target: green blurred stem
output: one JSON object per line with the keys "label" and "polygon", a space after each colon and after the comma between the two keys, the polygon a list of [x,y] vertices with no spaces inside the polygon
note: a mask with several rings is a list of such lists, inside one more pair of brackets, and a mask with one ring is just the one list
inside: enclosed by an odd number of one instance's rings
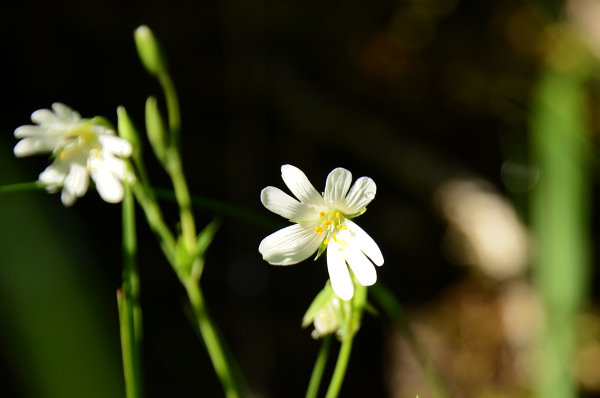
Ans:
{"label": "green blurred stem", "polygon": [[[533,269],[533,283],[540,293],[544,307],[545,320],[543,333],[539,341],[539,355],[536,396],[546,398],[573,398],[579,395],[572,368],[576,335],[575,322],[577,314],[585,300],[589,297],[591,265],[590,241],[592,212],[590,206],[592,180],[589,161],[585,154],[590,146],[588,128],[585,123],[588,119],[585,87],[586,75],[575,69],[556,69],[551,65],[547,65],[535,87],[531,121],[531,146],[534,163],[540,167],[540,180],[531,195],[532,226],[536,239],[536,263]],[[571,54],[565,53],[563,58]]]}
{"label": "green blurred stem", "polygon": [[162,213],[151,191],[146,191],[142,185],[137,183],[133,183],[131,188],[138,202],[142,208],[146,217],[147,222],[155,234],[158,238],[161,247],[167,259],[171,264],[175,263],[176,242],[170,230],[163,220]]}
{"label": "green blurred stem", "polygon": [[181,122],[179,104],[176,90],[172,79],[168,73],[160,73],[157,77],[162,88],[166,99],[170,133],[171,142],[171,146],[179,148],[179,139]]}
{"label": "green blurred stem", "polygon": [[140,297],[140,285],[137,267],[137,245],[135,219],[135,202],[129,186],[125,183],[125,195],[122,205],[123,260],[123,278],[122,287],[117,293],[120,321],[123,363],[127,398],[143,398],[141,349],[142,337],[142,313]]}
{"label": "green blurred stem", "polygon": [[195,252],[196,238],[196,230],[194,218],[191,209],[191,199],[188,187],[182,168],[181,160],[178,151],[173,147],[168,148],[167,163],[168,172],[171,178],[175,194],[176,199],[180,209],[181,232],[187,251],[191,254]]}
{"label": "green blurred stem", "polygon": [[437,370],[420,345],[400,304],[392,292],[388,289],[380,281],[370,288],[371,295],[379,304],[383,310],[390,318],[396,322],[403,334],[425,377],[433,391],[433,396],[437,398],[449,398],[450,396]]}
{"label": "green blurred stem", "polygon": [[40,190],[46,188],[46,185],[38,181],[34,181],[36,182],[31,182],[19,183],[4,185],[0,186],[0,194],[7,193],[21,192],[25,191],[36,190]]}
{"label": "green blurred stem", "polygon": [[192,278],[182,281],[185,287],[197,321],[199,330],[212,362],[213,366],[222,385],[224,391],[227,398],[237,398],[241,397],[235,381],[233,369],[228,360],[225,348],[221,343],[219,332],[214,326],[205,304],[204,298],[200,288],[196,281]]}
{"label": "green blurred stem", "polygon": [[324,338],[322,343],[312,372],[305,398],[315,398],[317,397],[320,385],[325,367],[330,350],[332,337],[329,335]]}

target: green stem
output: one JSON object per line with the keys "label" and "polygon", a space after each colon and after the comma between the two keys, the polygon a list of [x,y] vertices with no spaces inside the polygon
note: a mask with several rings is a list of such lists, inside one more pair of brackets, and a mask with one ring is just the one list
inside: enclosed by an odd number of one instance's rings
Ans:
{"label": "green stem", "polygon": [[[326,398],[336,398],[338,395],[345,376],[346,371],[352,347],[354,337],[354,333],[350,332],[344,339],[340,348],[333,375],[330,382],[326,395]],[[348,325],[349,330],[352,330],[353,325],[351,316]]]}
{"label": "green stem", "polygon": [[329,335],[325,337],[322,343],[312,372],[305,398],[315,398],[317,397],[320,385],[330,349],[332,337]]}
{"label": "green stem", "polygon": [[188,253],[194,253],[196,242],[196,230],[194,218],[191,209],[191,200],[188,186],[183,173],[181,161],[178,151],[173,147],[169,147],[167,158],[168,165],[167,169],[172,181],[176,199],[180,209],[181,230],[184,243]]}
{"label": "green stem", "polygon": [[213,366],[222,385],[224,391],[227,398],[239,398],[241,395],[235,382],[234,373],[228,361],[225,349],[221,343],[218,332],[214,326],[207,309],[205,303],[200,287],[192,278],[188,278],[186,281],[182,281],[185,287],[197,321],[199,330],[212,362]]}
{"label": "green stem", "polygon": [[46,185],[38,181],[34,181],[36,182],[31,182],[19,183],[4,185],[0,186],[0,194],[7,193],[20,192],[34,190],[38,190],[45,189]]}
{"label": "green stem", "polygon": [[170,134],[171,142],[171,146],[179,147],[179,137],[181,121],[180,116],[179,104],[175,86],[169,74],[167,72],[156,75],[162,88],[166,99]]}
{"label": "green stem", "polygon": [[135,202],[129,186],[125,184],[125,195],[122,206],[123,257],[123,280],[122,287],[118,293],[123,362],[127,398],[139,398],[143,397],[141,352],[142,334],[142,314],[140,298],[140,286],[137,265],[137,245],[135,221]]}
{"label": "green stem", "polygon": [[371,287],[370,291],[373,297],[379,304],[389,317],[397,323],[401,330],[426,379],[433,390],[433,396],[437,398],[449,398],[450,395],[435,367],[419,344],[407,318],[400,304],[394,295],[380,282]]}
{"label": "green stem", "polygon": [[[191,195],[191,202],[193,207],[209,210],[222,215],[247,222],[251,224],[270,229],[274,227],[282,228],[288,224],[275,218],[265,216],[260,213],[252,211],[242,207],[210,198],[195,195]],[[167,189],[157,188],[153,188],[153,192],[155,193],[157,198],[170,201],[176,201],[173,191]]]}
{"label": "green stem", "polygon": [[170,230],[163,220],[162,213],[151,191],[147,192],[141,184],[135,183],[130,187],[143,210],[149,225],[158,238],[162,249],[167,259],[171,264],[175,264],[175,252],[176,242]]}

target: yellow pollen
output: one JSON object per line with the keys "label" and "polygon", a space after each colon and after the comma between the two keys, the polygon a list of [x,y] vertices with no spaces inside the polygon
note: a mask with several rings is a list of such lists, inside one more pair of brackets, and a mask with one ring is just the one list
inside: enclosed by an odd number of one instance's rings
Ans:
{"label": "yellow pollen", "polygon": [[329,239],[325,239],[323,242],[323,244],[327,245],[330,241]]}
{"label": "yellow pollen", "polygon": [[325,212],[321,212],[319,213],[320,217],[324,217],[326,213]]}
{"label": "yellow pollen", "polygon": [[333,224],[333,221],[329,220],[326,221],[325,220],[323,224],[328,226]]}
{"label": "yellow pollen", "polygon": [[67,155],[66,151],[61,151],[60,155],[59,156],[61,160],[64,160],[67,156]]}
{"label": "yellow pollen", "polygon": [[335,218],[339,218],[337,219],[341,218],[341,214],[338,210],[338,212],[336,212],[335,216],[337,217]]}
{"label": "yellow pollen", "polygon": [[337,228],[343,230],[347,230],[347,227],[346,226],[339,224],[341,225],[337,225]]}
{"label": "yellow pollen", "polygon": [[324,229],[323,227],[319,227],[315,228],[315,231],[320,234],[321,233],[325,230]]}

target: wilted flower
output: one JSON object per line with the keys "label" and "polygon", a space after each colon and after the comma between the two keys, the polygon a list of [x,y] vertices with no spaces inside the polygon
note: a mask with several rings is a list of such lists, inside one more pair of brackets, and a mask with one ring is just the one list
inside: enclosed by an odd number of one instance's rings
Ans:
{"label": "wilted flower", "polygon": [[116,136],[113,130],[99,123],[89,119],[82,119],[79,114],[64,104],[54,103],[51,110],[45,109],[37,110],[31,116],[31,120],[37,125],[27,125],[17,128],[14,133],[15,137],[21,139],[14,148],[15,156],[20,157],[36,154],[52,153],[54,160],[39,176],[39,181],[47,185],[48,192],[55,192],[62,188],[61,200],[65,206],[72,205],[77,198],[83,196],[88,188],[90,174],[101,197],[107,202],[114,203],[122,200],[124,194],[122,182],[126,177],[126,163],[118,156],[129,156],[132,151],[131,143]]}
{"label": "wilted flower", "polygon": [[352,174],[344,168],[336,168],[328,175],[324,195],[319,194],[302,171],[292,165],[283,165],[281,169],[283,179],[290,190],[300,201],[296,200],[276,187],[267,187],[261,191],[261,201],[266,208],[297,224],[282,229],[268,236],[260,243],[259,250],[265,260],[274,265],[291,265],[304,260],[318,250],[317,259],[326,249],[328,270],[333,290],[342,300],[348,300],[353,297],[354,287],[347,263],[359,282],[362,286],[370,286],[376,282],[377,276],[372,262],[381,267],[384,261],[380,249],[370,236],[351,220],[365,211],[367,206],[375,196],[376,186],[370,177],[360,177],[351,188]]}
{"label": "wilted flower", "polygon": [[358,323],[352,324],[352,331],[348,330],[349,317],[353,314],[351,301],[342,301],[333,291],[330,283],[328,282],[315,298],[303,318],[302,326],[307,327],[312,323],[314,328],[310,335],[315,339],[321,338],[334,333],[338,339],[342,340],[347,336],[357,331],[359,327]]}

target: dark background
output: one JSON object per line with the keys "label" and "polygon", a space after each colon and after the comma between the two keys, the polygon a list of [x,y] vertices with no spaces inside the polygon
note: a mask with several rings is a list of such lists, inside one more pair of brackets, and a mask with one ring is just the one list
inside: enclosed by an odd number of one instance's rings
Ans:
{"label": "dark background", "polygon": [[[324,258],[285,268],[268,266],[257,251],[259,242],[283,223],[260,205],[259,191],[268,184],[283,188],[279,167],[291,163],[304,171],[318,190],[323,190],[327,173],[339,165],[353,171],[355,179],[366,174],[378,184],[378,195],[358,222],[379,243],[386,261],[377,275],[409,309],[435,303],[448,288],[469,279],[470,271],[448,262],[440,244],[446,225],[434,208],[434,193],[441,183],[455,176],[477,176],[489,181],[504,193],[499,170],[505,160],[527,161],[527,105],[532,84],[538,72],[540,33],[560,8],[552,2],[454,0],[345,2],[233,0],[198,2],[168,1],[4,2],[0,7],[0,184],[33,181],[48,163],[44,156],[13,159],[14,128],[29,123],[30,113],[58,101],[70,105],[86,117],[104,115],[116,124],[116,107],[123,104],[139,127],[143,126],[144,99],[155,94],[164,106],[159,86],[138,62],[132,31],[141,24],[148,24],[164,46],[181,101],[184,168],[192,193],[240,206],[266,218],[260,226],[227,216],[208,253],[202,284],[210,308],[245,373],[254,397],[303,396],[319,345],[299,326],[305,310],[328,278]],[[121,280],[120,206],[104,204],[93,191],[69,208],[63,208],[58,195],[28,192],[0,197],[3,248],[0,263],[0,395],[10,397],[122,397],[119,336],[115,292]],[[220,388],[204,349],[184,316],[185,293],[158,248],[139,211],[140,262],[144,318],[144,360],[147,397],[221,396]],[[388,386],[390,322],[368,315],[355,343],[342,397],[395,396]],[[155,186],[170,188],[147,146],[145,154]],[[526,218],[526,194],[507,192],[522,217]],[[197,209],[196,216],[201,227],[214,218],[211,209]],[[175,206],[165,202],[165,212],[173,221],[178,213]]]}

